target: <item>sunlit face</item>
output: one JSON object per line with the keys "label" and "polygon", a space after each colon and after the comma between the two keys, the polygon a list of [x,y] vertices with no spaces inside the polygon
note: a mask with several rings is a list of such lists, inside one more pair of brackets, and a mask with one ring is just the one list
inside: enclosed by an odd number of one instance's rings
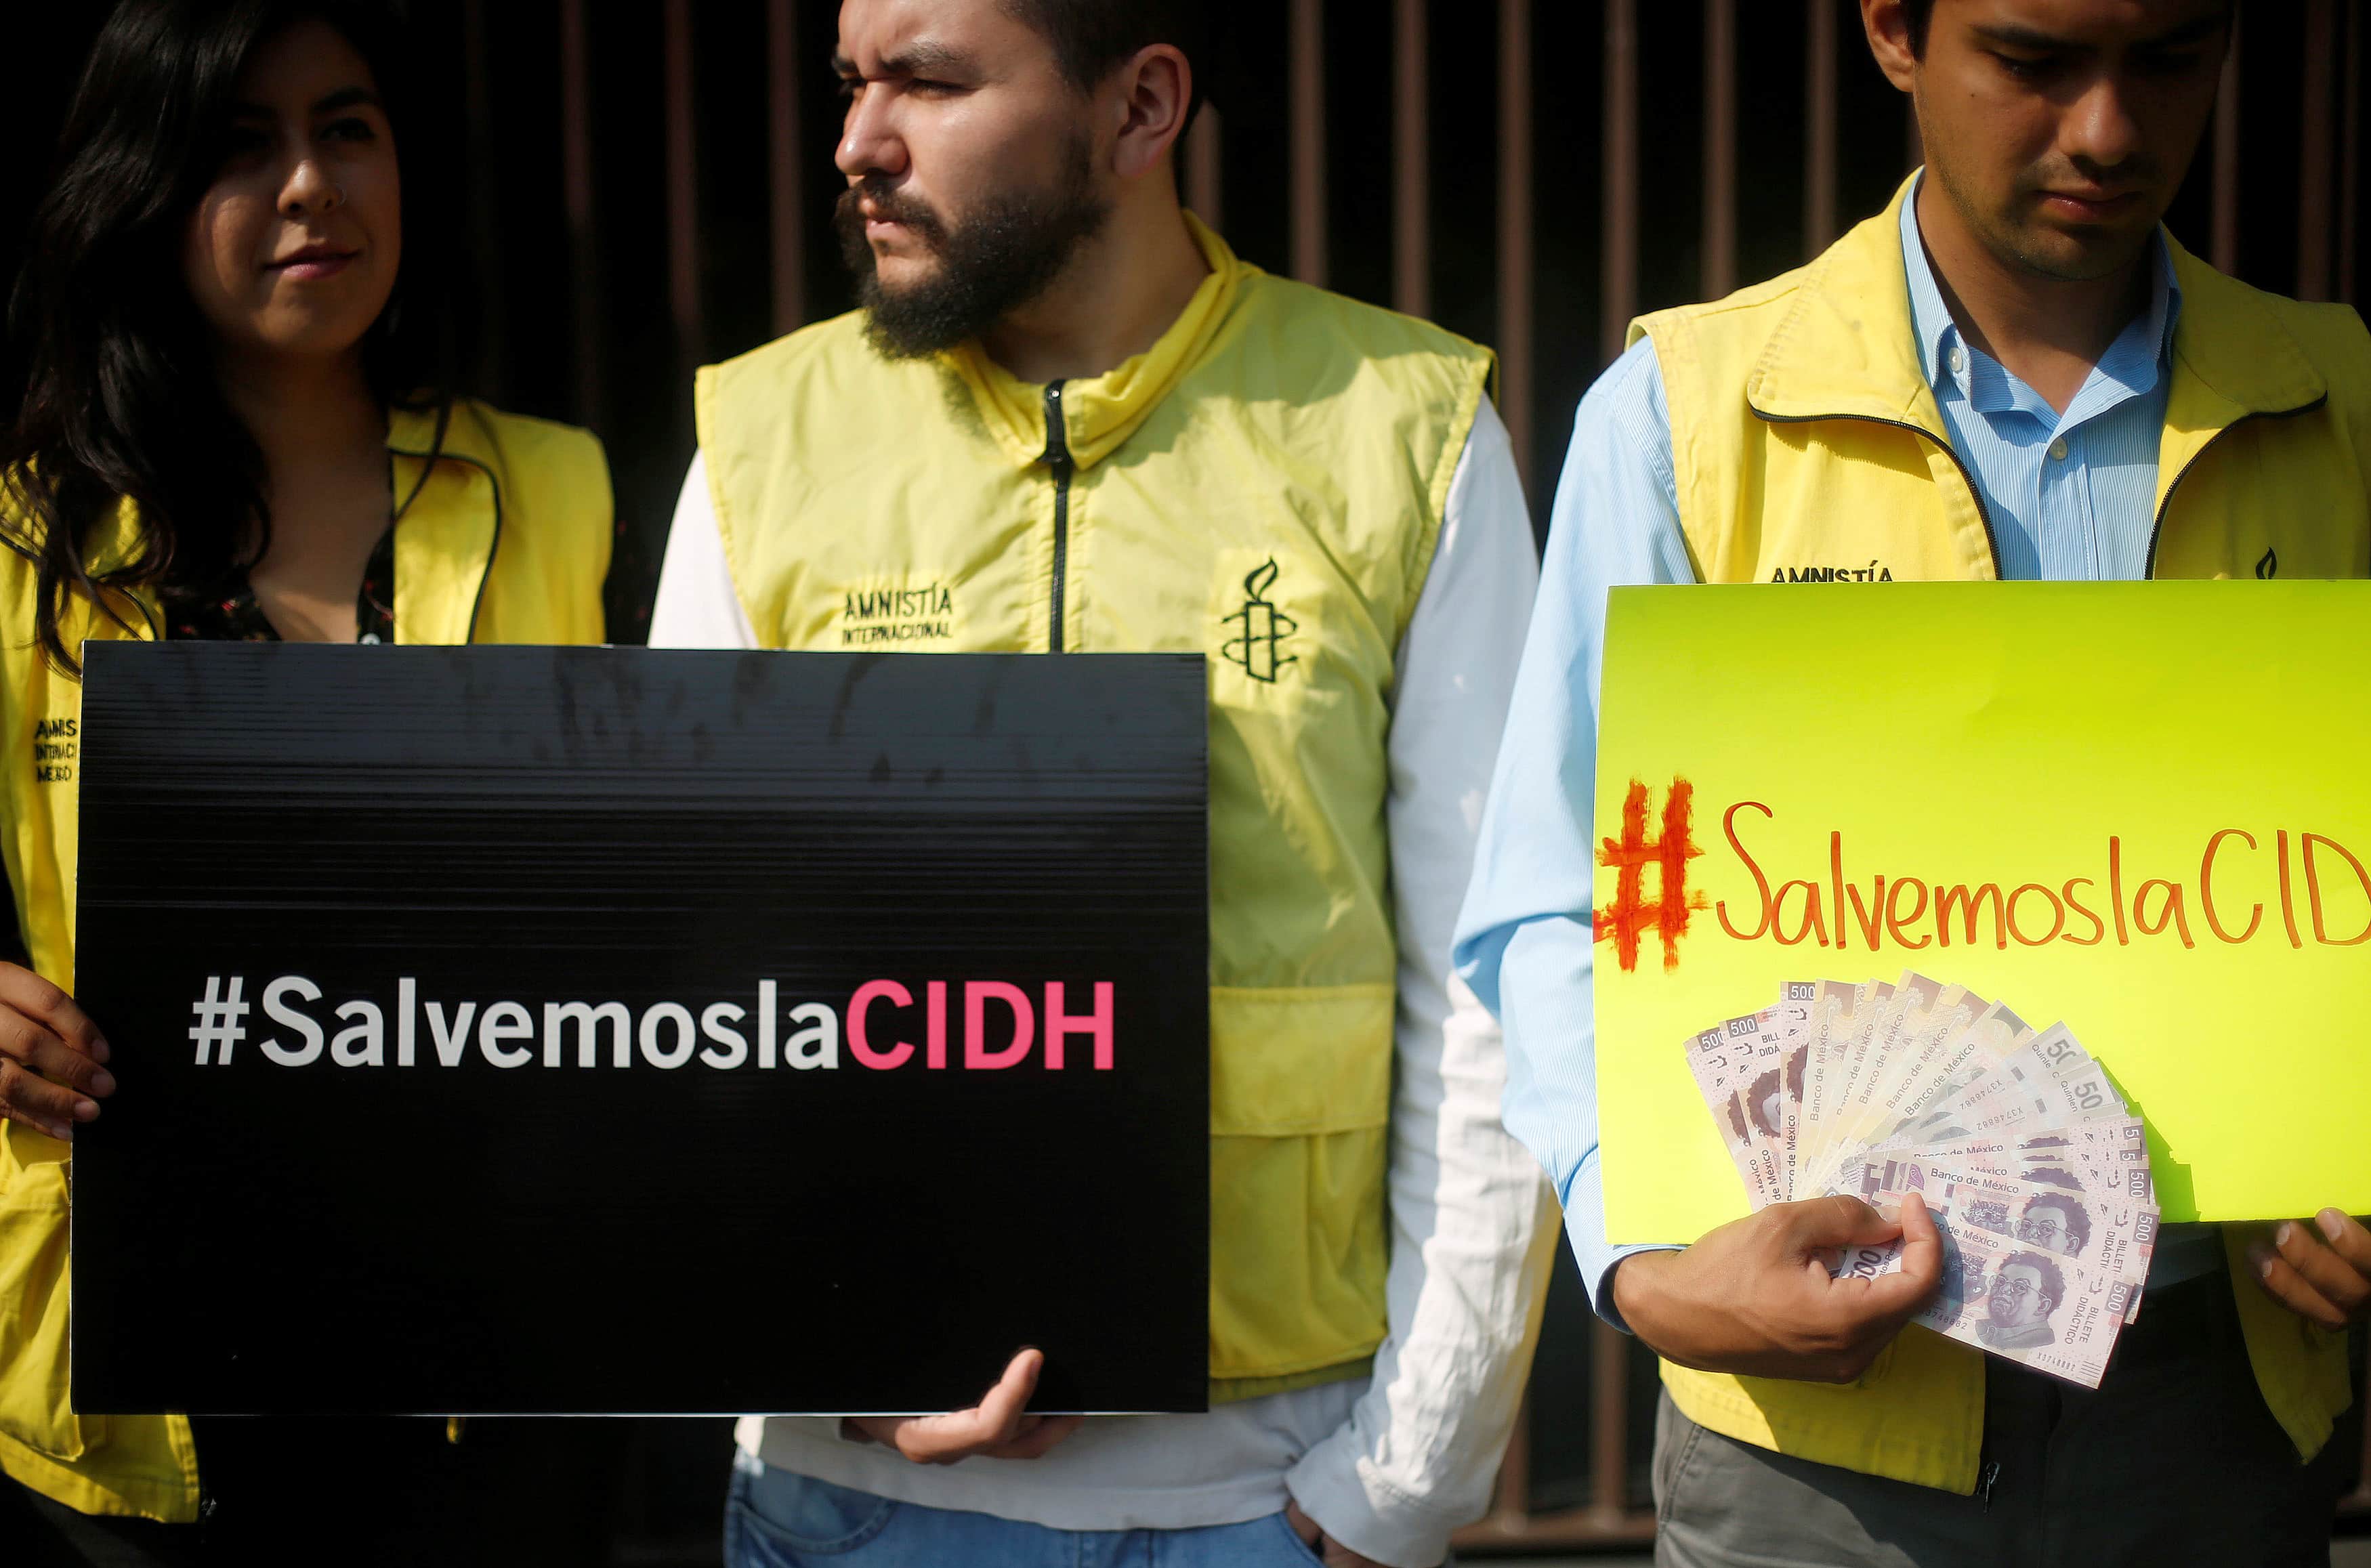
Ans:
{"label": "sunlit face", "polygon": [[2009,1263],[1998,1270],[1987,1296],[1987,1312],[1991,1322],[2001,1329],[2022,1328],[2044,1318],[2049,1309],[2040,1271],[2028,1264]]}
{"label": "sunlit face", "polygon": [[1914,88],[1927,166],[1973,233],[2001,261],[2042,278],[2075,281],[2111,276],[2138,258],[2186,173],[2215,101],[2228,29],[2228,0],[1937,0]]}
{"label": "sunlit face", "polygon": [[261,45],[240,79],[218,167],[189,221],[184,246],[184,276],[198,311],[227,351],[271,356],[336,356],[353,352],[387,306],[400,259],[400,190],[395,141],[371,71],[360,53],[333,27],[309,17],[291,25]]}
{"label": "sunlit face", "polygon": [[895,297],[944,282],[951,239],[1004,221],[1016,207],[1036,216],[1081,198],[1081,163],[1092,147],[1090,99],[1060,74],[1051,43],[993,0],[843,0],[836,63],[848,109],[836,156],[881,289]]}

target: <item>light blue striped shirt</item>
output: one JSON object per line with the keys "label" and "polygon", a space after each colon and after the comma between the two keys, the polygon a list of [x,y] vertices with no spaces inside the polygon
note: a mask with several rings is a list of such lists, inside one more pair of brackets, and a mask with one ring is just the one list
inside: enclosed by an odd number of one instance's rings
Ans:
{"label": "light blue striped shirt", "polygon": [[[1621,357],[1583,398],[1553,513],[1541,587],[1483,824],[1475,875],[1459,921],[1455,960],[1461,974],[1504,1023],[1509,1060],[1504,1122],[1540,1159],[1562,1200],[1571,1245],[1602,1313],[1613,1318],[1605,1284],[1613,1263],[1638,1247],[1612,1248],[1605,1238],[1596,1128],[1590,910],[1597,703],[1606,592],[1613,585],[1695,581],[1681,529],[1666,393],[1650,340],[1642,340]],[[1950,444],[1968,468],[1992,523],[2005,578],[2136,579],[2145,575],[2154,514],[2157,461],[2180,297],[2162,238],[2156,245],[2150,306],[2109,347],[2063,415],[1992,358],[1966,343],[1950,316],[1917,233],[1914,201],[1903,203],[1902,236],[1914,327]],[[2160,1245],[2158,1275],[2173,1261]]]}

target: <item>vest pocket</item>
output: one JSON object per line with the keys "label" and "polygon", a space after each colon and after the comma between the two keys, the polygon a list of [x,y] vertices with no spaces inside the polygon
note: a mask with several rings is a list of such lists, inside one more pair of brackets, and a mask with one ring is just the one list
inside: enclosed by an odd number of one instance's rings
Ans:
{"label": "vest pocket", "polygon": [[[97,1435],[97,1420],[89,1435],[70,1405],[68,1371],[69,1316],[67,1191],[64,1161],[46,1159],[24,1165],[11,1159],[6,1189],[0,1191],[0,1433],[50,1458],[64,1461],[78,1460]],[[11,1130],[12,1142],[23,1142],[23,1134]]]}
{"label": "vest pocket", "polygon": [[1384,1334],[1385,1200],[1394,987],[1378,985],[1309,988],[1213,988],[1211,1005],[1211,1375],[1222,1380],[1286,1378],[1343,1365],[1371,1354]]}
{"label": "vest pocket", "polygon": [[1381,1127],[1388,1122],[1396,990],[1391,984],[1312,987],[1213,987],[1210,994],[1211,1130],[1214,1136],[1296,1136]]}

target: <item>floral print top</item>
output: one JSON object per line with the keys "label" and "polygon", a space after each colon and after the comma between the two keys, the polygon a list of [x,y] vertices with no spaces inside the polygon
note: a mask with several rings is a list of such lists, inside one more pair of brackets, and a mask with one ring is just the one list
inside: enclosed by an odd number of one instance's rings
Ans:
{"label": "floral print top", "polygon": [[[166,633],[168,640],[275,642],[283,640],[262,609],[245,573],[240,571],[209,592],[168,591],[166,595]],[[394,529],[390,527],[377,544],[365,568],[357,600],[357,644],[366,645],[395,643]]]}

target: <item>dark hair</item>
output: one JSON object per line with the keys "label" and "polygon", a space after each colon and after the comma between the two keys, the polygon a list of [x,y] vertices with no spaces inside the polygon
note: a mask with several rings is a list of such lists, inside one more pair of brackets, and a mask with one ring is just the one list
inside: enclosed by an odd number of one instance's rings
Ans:
{"label": "dark hair", "polygon": [[1082,91],[1092,90],[1141,50],[1158,42],[1178,47],[1195,69],[1194,96],[1187,108],[1186,127],[1208,97],[1209,70],[1215,65],[1210,0],[1001,0],[1007,12],[1045,37],[1052,45],[1063,77]]}
{"label": "dark hair", "polygon": [[1995,1275],[2012,1267],[2021,1266],[2033,1269],[2038,1274],[2038,1293],[2046,1298],[2049,1304],[2044,1313],[2053,1310],[2065,1300],[2065,1284],[2064,1274],[2056,1262],[2042,1252],[2021,1251],[2004,1256]]}
{"label": "dark hair", "polygon": [[[1903,0],[1903,7],[1914,56],[1923,58],[1929,35],[1935,0]],[[2236,15],[2238,0],[2229,0],[2229,9]]]}
{"label": "dark hair", "polygon": [[1923,58],[1930,29],[1934,0],[1903,0],[1903,6],[1912,49],[1914,56]]}
{"label": "dark hair", "polygon": [[[0,540],[38,567],[37,639],[62,670],[79,671],[60,630],[66,601],[87,593],[119,625],[130,624],[117,596],[133,587],[172,583],[208,586],[261,557],[271,536],[262,454],[217,386],[209,334],[179,278],[180,227],[213,179],[239,76],[260,46],[295,20],[317,17],[339,30],[368,62],[407,166],[416,167],[414,131],[401,0],[122,0],[98,35],[59,141],[56,172],[35,214],[7,322],[27,385],[17,418],[0,437],[0,483],[20,514]],[[384,405],[436,410],[441,439],[462,352],[455,289],[432,179],[406,180],[403,263],[391,298],[363,344],[365,375]],[[93,559],[95,534],[126,499],[137,507],[142,536],[126,559]]]}

